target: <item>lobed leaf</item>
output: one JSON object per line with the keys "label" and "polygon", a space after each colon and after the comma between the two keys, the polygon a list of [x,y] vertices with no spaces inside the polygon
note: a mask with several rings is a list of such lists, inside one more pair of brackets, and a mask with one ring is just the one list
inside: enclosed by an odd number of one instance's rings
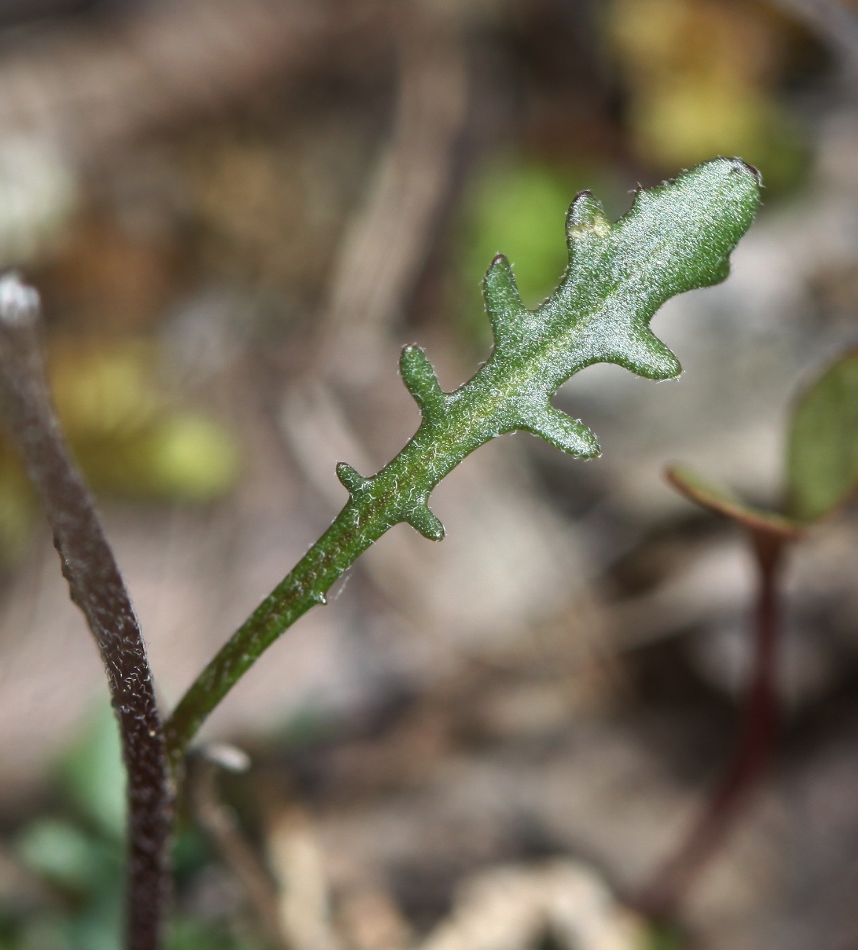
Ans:
{"label": "lobed leaf", "polygon": [[555,356],[556,370],[551,381],[562,382],[583,365],[598,362],[615,362],[642,376],[657,379],[675,378],[682,370],[674,354],[649,330],[649,323],[658,308],[673,295],[722,281],[729,273],[729,254],[754,218],[759,202],[759,175],[738,159],[717,159],[701,165],[656,188],[638,192],[631,210],[613,225],[608,222],[597,199],[585,191],[572,204],[567,221],[569,264],[559,289],[535,312],[541,332],[558,335],[567,345]]}
{"label": "lobed leaf", "polygon": [[400,373],[420,407],[426,424],[443,441],[445,424],[455,415],[480,417],[481,441],[518,429],[531,432],[572,455],[588,458],[599,454],[597,439],[581,422],[564,416],[549,404],[557,388],[579,369],[596,362],[614,362],[646,378],[661,379],[676,377],[682,370],[676,357],[649,329],[650,320],[662,303],[675,294],[723,280],[729,271],[729,254],[752,221],[759,203],[759,175],[738,159],[719,159],[707,162],[654,189],[638,192],[630,212],[612,225],[597,200],[587,191],[573,201],[566,222],[568,265],[558,289],[533,312],[523,305],[510,263],[502,254],[495,257],[484,279],[484,298],[494,337],[494,352],[476,376],[454,393],[444,394],[423,351],[409,346],[403,352]]}
{"label": "lobed leaf", "polygon": [[417,346],[407,346],[401,354],[400,373],[421,411],[421,426],[402,451],[375,475],[367,479],[343,462],[337,468],[350,499],[326,532],[230,640],[198,678],[172,716],[166,733],[174,763],[207,715],[257,657],[302,614],[324,600],[324,594],[351,564],[392,526],[405,521],[431,540],[441,540],[445,528],[427,506],[432,489],[470,453],[501,434],[522,430],[538,436],[571,455],[589,459],[600,452],[596,437],[584,424],[555,409],[551,401],[558,387],[580,369],[597,362],[614,362],[642,376],[661,380],[680,374],[677,357],[648,329],[653,314],[669,296],[721,281],[728,273],[730,252],[751,223],[759,203],[759,175],[738,159],[718,159],[705,163],[652,190],[639,192],[629,213],[612,225],[591,193],[581,193],[573,203],[566,222],[568,266],[557,290],[535,311],[524,307],[509,261],[499,254],[490,265],[482,286],[494,338],[492,355],[470,380],[451,393],[442,391],[430,361]]}
{"label": "lobed leaf", "polygon": [[[598,362],[614,362],[642,376],[657,379],[675,378],[682,370],[676,356],[649,330],[650,319],[670,296],[724,280],[729,270],[729,254],[756,214],[759,200],[759,173],[739,160],[719,158],[701,165],[654,189],[639,191],[629,212],[613,225],[592,193],[582,191],[571,205],[566,222],[568,264],[558,289],[535,311],[524,307],[509,260],[498,254],[487,271],[483,285],[486,309],[495,339],[490,359],[474,377],[453,393],[443,393],[426,354],[414,345],[403,349],[399,370],[424,419],[410,446],[432,443],[435,459],[446,456],[451,464],[430,465],[431,477],[418,487],[423,498],[451,468],[486,440],[517,430],[528,431],[573,456],[590,459],[600,453],[596,437],[584,424],[555,409],[550,402],[558,387],[583,367]],[[410,502],[396,513],[397,520],[410,522],[427,536],[439,539],[444,533],[423,515],[415,519]]]}

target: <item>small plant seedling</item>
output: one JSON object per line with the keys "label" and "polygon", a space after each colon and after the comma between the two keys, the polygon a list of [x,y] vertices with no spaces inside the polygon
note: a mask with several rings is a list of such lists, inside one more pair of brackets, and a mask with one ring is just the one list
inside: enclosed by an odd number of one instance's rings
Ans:
{"label": "small plant seedling", "polygon": [[789,419],[785,471],[785,500],[782,509],[769,510],[749,504],[727,488],[711,483],[684,465],[667,469],[667,481],[681,494],[704,509],[731,520],[745,532],[751,544],[757,566],[758,587],[754,629],[754,662],[743,715],[738,747],[721,781],[688,836],[646,889],[639,904],[656,917],[673,917],[685,892],[691,887],[699,870],[714,855],[763,772],[771,754],[778,719],[776,673],[780,614],[779,583],[787,550],[804,537],[811,526],[842,508],[858,490],[858,350],[850,350],[830,363],[798,397]]}
{"label": "small plant seedling", "polygon": [[175,766],[205,718],[259,655],[308,609],[325,602],[325,593],[358,556],[394,525],[404,521],[435,542],[444,538],[444,526],[427,505],[434,487],[470,453],[493,438],[518,430],[528,431],[574,457],[593,458],[600,452],[595,435],[581,422],[552,407],[551,399],[559,386],[584,367],[599,362],[615,363],[643,377],[661,381],[681,374],[678,358],[649,330],[654,313],[672,295],[721,282],[729,273],[729,254],[752,221],[759,203],[759,175],[738,159],[717,159],[703,164],[658,187],[638,192],[630,212],[612,225],[593,195],[584,191],[574,200],[565,222],[569,262],[558,289],[533,312],[524,307],[508,259],[498,254],[484,278],[483,291],[494,338],[493,352],[474,377],[450,394],[442,391],[429,360],[418,346],[405,346],[399,367],[404,383],[420,408],[423,423],[404,449],[375,476],[365,477],[343,462],[336,470],[350,497],[330,528],[223,648],[187,692],[165,727],[169,753]]}
{"label": "small plant seedling", "polygon": [[44,501],[75,601],[81,606],[102,650],[120,723],[129,785],[132,866],[129,893],[129,946],[134,950],[156,950],[160,940],[160,915],[165,892],[167,831],[172,820],[172,788],[180,776],[185,751],[206,717],[268,646],[309,609],[325,602],[326,593],[346,569],[391,527],[405,521],[430,540],[442,540],[444,528],[427,503],[433,488],[469,454],[493,438],[519,430],[530,432],[576,458],[592,458],[600,454],[596,437],[585,425],[554,408],[551,401],[558,387],[581,369],[598,362],[614,363],[655,381],[676,377],[682,371],[676,356],[649,329],[652,316],[671,295],[721,282],[729,272],[729,255],[752,221],[759,203],[759,175],[739,159],[719,158],[695,167],[659,187],[638,192],[629,213],[613,224],[590,192],[582,192],[572,204],[565,224],[569,262],[558,289],[534,311],[524,307],[508,259],[496,256],[482,285],[495,345],[489,357],[472,378],[453,392],[443,392],[425,353],[415,345],[403,348],[400,375],[423,415],[419,429],[399,454],[375,476],[366,477],[344,462],[336,470],[350,497],[326,532],[227,643],[195,681],[163,728],[154,703],[151,676],[139,628],[90,502],[62,444],[44,385],[38,350],[34,342],[34,293],[11,276],[0,282],[0,409]]}

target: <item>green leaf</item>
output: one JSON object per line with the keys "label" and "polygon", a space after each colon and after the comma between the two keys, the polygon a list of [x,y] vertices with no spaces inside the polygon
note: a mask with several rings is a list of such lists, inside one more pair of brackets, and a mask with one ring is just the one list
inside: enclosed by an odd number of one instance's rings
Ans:
{"label": "green leaf", "polygon": [[102,844],[72,824],[58,819],[42,818],[29,823],[22,831],[16,842],[18,854],[26,867],[35,873],[72,890],[84,889],[98,879],[102,863]]}
{"label": "green leaf", "polygon": [[639,950],[684,950],[687,944],[680,931],[668,925],[660,924],[649,924],[644,935],[643,945]]}
{"label": "green leaf", "polygon": [[858,350],[852,350],[834,361],[801,395],[794,408],[790,426],[787,457],[787,511],[799,521],[811,521],[824,516],[845,503],[855,492],[858,485]]}
{"label": "green leaf", "polygon": [[117,721],[112,708],[106,703],[100,704],[83,733],[67,752],[59,771],[65,791],[84,815],[109,838],[119,841],[124,839],[127,817],[126,788],[126,775],[122,760],[122,752]]}
{"label": "green leaf", "polygon": [[[675,378],[682,371],[676,357],[648,328],[655,311],[673,294],[723,281],[729,270],[729,253],[752,221],[760,198],[758,174],[738,160],[719,159],[702,165],[655,189],[639,192],[631,210],[615,224],[610,224],[597,200],[587,191],[579,195],[570,208],[566,229],[569,263],[559,288],[534,312],[524,308],[507,258],[498,254],[485,276],[484,293],[495,342],[493,354],[474,378],[451,394],[442,394],[427,359],[411,357],[416,348],[408,347],[401,362],[402,377],[424,411],[424,430],[434,430],[442,444],[451,445],[451,436],[470,428],[482,436],[476,444],[517,428],[547,434],[548,440],[579,456],[590,457],[598,452],[594,437],[582,426],[558,423],[549,402],[557,388],[579,369],[596,362],[614,362],[651,379]],[[569,437],[554,437],[561,426],[569,429]]]}
{"label": "green leaf", "polygon": [[679,361],[648,327],[655,312],[670,296],[725,279],[729,269],[729,255],[754,218],[759,202],[759,175],[740,160],[720,158],[703,164],[652,190],[639,192],[630,211],[613,225],[589,191],[574,200],[566,221],[568,264],[558,289],[535,311],[524,307],[509,261],[499,254],[492,263],[484,279],[485,302],[494,337],[494,350],[473,377],[453,392],[443,393],[429,359],[416,346],[405,347],[399,364],[403,381],[422,411],[420,428],[401,452],[376,475],[366,478],[342,462],[337,471],[350,499],[326,533],[238,631],[196,681],[167,725],[167,739],[174,761],[209,712],[256,659],[294,620],[318,603],[341,574],[393,525],[406,521],[431,540],[441,540],[445,529],[427,506],[431,492],[466,456],[493,438],[518,430],[531,432],[573,456],[588,459],[600,453],[595,435],[581,422],[562,413],[551,404],[557,388],[579,370],[598,362],[614,362],[644,377],[663,380],[680,374]]}
{"label": "green leaf", "polygon": [[665,474],[669,483],[687,498],[707,510],[726,517],[750,530],[776,535],[782,538],[794,538],[801,533],[803,526],[780,514],[756,507],[746,503],[734,493],[728,489],[710,482],[683,465],[668,468]]}

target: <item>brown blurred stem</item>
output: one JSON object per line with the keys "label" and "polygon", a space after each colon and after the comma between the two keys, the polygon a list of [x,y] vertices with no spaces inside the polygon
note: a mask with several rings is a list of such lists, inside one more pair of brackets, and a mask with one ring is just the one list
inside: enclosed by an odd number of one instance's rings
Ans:
{"label": "brown blurred stem", "polygon": [[638,906],[652,918],[669,919],[675,917],[682,900],[706,865],[723,845],[764,773],[774,745],[778,715],[776,685],[777,651],[780,621],[778,586],[787,539],[781,534],[760,529],[748,529],[757,562],[758,588],[754,627],[755,645],[752,676],[745,702],[738,746],[719,785],[678,850],[657,873],[637,901]]}
{"label": "brown blurred stem", "polygon": [[240,883],[264,930],[269,944],[278,950],[293,950],[281,927],[278,914],[278,893],[276,883],[243,835],[234,812],[221,801],[217,780],[218,764],[202,754],[191,757],[187,784],[190,800],[198,823],[211,838],[222,858]]}
{"label": "brown blurred stem", "polygon": [[773,0],[774,6],[799,20],[831,51],[853,80],[858,69],[858,17],[850,5],[831,0]]}
{"label": "brown blurred stem", "polygon": [[38,339],[39,301],[35,290],[23,284],[15,274],[0,277],[0,414],[23,459],[27,474],[43,502],[73,601],[82,610],[104,661],[114,709],[118,719],[126,770],[129,813],[129,860],[127,906],[127,947],[131,950],[156,950],[161,944],[163,915],[169,892],[169,842],[172,817],[172,796],[164,739],[142,632],[112,552],[80,474],[68,456],[52,406]]}

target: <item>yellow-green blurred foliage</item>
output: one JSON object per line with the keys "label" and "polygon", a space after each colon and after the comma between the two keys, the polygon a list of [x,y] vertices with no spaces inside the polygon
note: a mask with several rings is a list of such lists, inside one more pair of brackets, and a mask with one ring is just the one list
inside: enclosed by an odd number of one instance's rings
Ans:
{"label": "yellow-green blurred foliage", "polygon": [[[235,483],[239,470],[239,453],[234,440],[224,427],[202,413],[176,408],[165,392],[158,373],[158,351],[155,343],[145,340],[94,342],[72,341],[50,345],[49,368],[58,415],[71,450],[95,491],[125,498],[208,502],[226,493]],[[4,441],[0,443],[0,561],[13,562],[24,548],[37,507],[12,448]]]}
{"label": "yellow-green blurred foliage", "polygon": [[174,499],[201,502],[219,497],[234,484],[238,470],[238,451],[232,439],[220,425],[201,413],[173,408],[158,375],[157,349],[152,342],[141,340],[91,344],[76,342],[55,346],[50,353],[50,371],[58,415],[73,451],[95,490],[132,497]]}
{"label": "yellow-green blurred foliage", "polygon": [[640,157],[658,169],[668,171],[686,167],[717,154],[737,155],[760,168],[768,185],[778,187],[792,184],[801,173],[806,161],[799,125],[777,97],[777,86],[788,54],[789,28],[775,14],[751,0],[611,0],[606,8],[606,33],[625,87],[629,132]]}
{"label": "yellow-green blurred foliage", "polygon": [[560,167],[532,159],[505,157],[493,162],[475,177],[466,195],[457,251],[459,282],[456,292],[457,306],[469,336],[482,347],[491,341],[491,335],[480,293],[481,280],[496,253],[504,253],[512,263],[523,300],[528,307],[537,307],[557,285],[567,263],[564,223],[569,206],[576,193],[584,187],[591,188],[605,202],[609,213],[616,210],[619,188],[602,173],[582,168]]}

